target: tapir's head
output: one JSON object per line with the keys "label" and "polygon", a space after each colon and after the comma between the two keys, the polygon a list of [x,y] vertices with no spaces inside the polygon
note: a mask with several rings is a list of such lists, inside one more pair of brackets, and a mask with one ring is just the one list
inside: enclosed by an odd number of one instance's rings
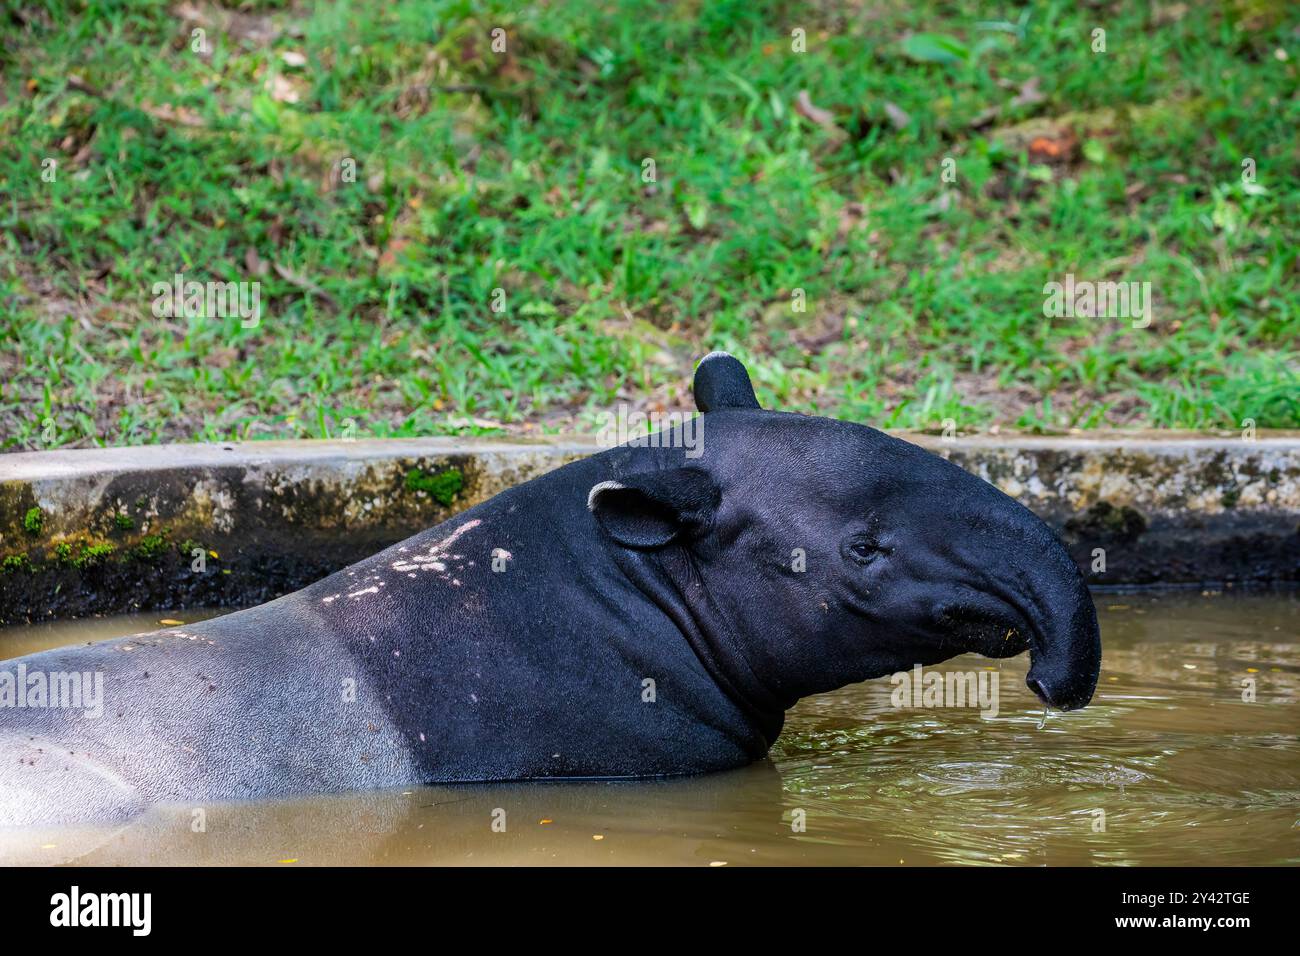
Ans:
{"label": "tapir's head", "polygon": [[705,630],[719,631],[718,641],[740,646],[747,668],[782,701],[973,652],[998,658],[1030,650],[1029,687],[1049,706],[1070,710],[1088,704],[1098,679],[1101,650],[1096,612],[1081,575],[1054,533],[1030,511],[983,480],[921,448],[859,424],[760,410],[743,364],[725,353],[712,353],[697,369],[694,395],[703,417],[702,455],[687,459],[680,450],[654,458],[655,468],[630,472],[592,488],[588,504],[615,548],[672,571],[676,592]]}

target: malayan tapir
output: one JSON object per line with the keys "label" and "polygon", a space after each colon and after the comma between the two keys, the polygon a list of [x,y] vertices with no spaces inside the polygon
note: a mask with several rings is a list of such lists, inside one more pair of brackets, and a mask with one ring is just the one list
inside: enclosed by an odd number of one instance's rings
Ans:
{"label": "malayan tapir", "polygon": [[726,353],[712,353],[696,369],[693,392],[703,420],[693,449],[672,436],[612,448],[527,482],[293,594],[203,623],[0,662],[9,673],[103,673],[103,714],[48,708],[0,708],[0,824],[128,818],[152,803],[234,799],[431,783],[691,774],[734,767],[763,758],[782,728],[784,712],[801,697],[973,652],[997,658],[1030,650],[1029,686],[1047,705],[1068,711],[1091,700],[1102,654],[1095,608],[1077,568],[1050,529],[1031,512],[981,479],[914,445],[855,423],[760,409],[744,365]]}

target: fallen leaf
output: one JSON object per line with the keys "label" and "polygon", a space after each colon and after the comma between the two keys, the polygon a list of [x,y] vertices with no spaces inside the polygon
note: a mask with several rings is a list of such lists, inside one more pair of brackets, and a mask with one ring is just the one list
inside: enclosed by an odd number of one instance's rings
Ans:
{"label": "fallen leaf", "polygon": [[911,121],[910,115],[895,104],[889,101],[885,101],[883,107],[891,123],[895,128],[900,130],[905,128],[910,125]]}
{"label": "fallen leaf", "polygon": [[386,246],[378,261],[381,269],[390,269],[397,264],[397,258],[404,248],[410,244],[410,240],[403,237],[393,237]]}
{"label": "fallen leaf", "polygon": [[837,129],[834,116],[831,112],[813,104],[807,90],[800,90],[796,97],[795,108],[797,113],[812,122],[825,128]]}
{"label": "fallen leaf", "polygon": [[1029,106],[1043,101],[1047,98],[1039,89],[1041,78],[1036,76],[1022,84],[1018,93],[1011,101],[1011,106]]}
{"label": "fallen leaf", "polygon": [[504,423],[489,419],[478,417],[451,417],[445,420],[446,426],[452,428],[466,428],[475,427],[487,429],[490,428],[505,428]]}
{"label": "fallen leaf", "polygon": [[337,304],[329,294],[306,278],[277,263],[273,267],[283,279],[300,288],[316,295],[329,304],[332,308],[337,308]]}
{"label": "fallen leaf", "polygon": [[1158,25],[1164,25],[1178,22],[1184,18],[1188,11],[1188,6],[1182,2],[1164,5],[1156,5],[1153,11],[1154,22]]}
{"label": "fallen leaf", "polygon": [[191,127],[201,127],[205,125],[200,117],[196,112],[185,107],[179,107],[169,104],[153,105],[147,100],[141,102],[140,107],[143,111],[157,119]]}
{"label": "fallen leaf", "polygon": [[281,74],[274,74],[266,84],[267,91],[274,101],[295,104],[299,102],[299,94],[289,79]]}
{"label": "fallen leaf", "polygon": [[1041,162],[1068,162],[1073,158],[1078,146],[1078,138],[1070,129],[1064,129],[1049,136],[1043,135],[1034,137],[1028,144],[1029,159]]}
{"label": "fallen leaf", "polygon": [[805,330],[804,334],[795,334],[791,336],[792,340],[809,354],[817,353],[826,346],[843,339],[845,326],[845,313],[840,311],[831,315],[816,328]]}
{"label": "fallen leaf", "polygon": [[251,246],[246,248],[245,257],[245,266],[250,274],[258,276],[265,276],[269,270],[269,266],[260,256],[255,247]]}
{"label": "fallen leaf", "polygon": [[835,241],[842,241],[851,232],[861,224],[866,214],[866,208],[863,203],[855,201],[849,201],[840,210]]}
{"label": "fallen leaf", "polygon": [[214,4],[201,7],[194,3],[184,2],[174,8],[173,13],[183,20],[225,33],[237,39],[248,40],[259,46],[269,44],[284,31],[275,23],[272,14],[239,13],[225,10]]}

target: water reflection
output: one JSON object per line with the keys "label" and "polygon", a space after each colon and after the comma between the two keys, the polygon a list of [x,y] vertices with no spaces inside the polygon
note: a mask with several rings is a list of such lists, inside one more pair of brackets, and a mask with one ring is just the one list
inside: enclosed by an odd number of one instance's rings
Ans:
{"label": "water reflection", "polygon": [[[121,830],[0,832],[0,862],[264,864],[689,864],[1248,864],[1300,862],[1300,720],[1300,599],[1295,596],[1173,594],[1100,597],[1105,667],[1093,706],[1067,715],[1052,714],[1040,730],[1041,708],[1023,685],[1026,659],[961,658],[946,669],[994,669],[1000,678],[1000,714],[987,720],[974,709],[895,709],[888,680],[873,681],[800,702],[768,761],[730,773],[650,782],[583,782],[445,787],[205,808],[200,832],[194,808],[158,808]],[[0,633],[0,656],[156,627],[156,616],[77,624],[75,634],[57,627],[38,633]],[[1243,702],[1243,681],[1255,683],[1256,701]]]}

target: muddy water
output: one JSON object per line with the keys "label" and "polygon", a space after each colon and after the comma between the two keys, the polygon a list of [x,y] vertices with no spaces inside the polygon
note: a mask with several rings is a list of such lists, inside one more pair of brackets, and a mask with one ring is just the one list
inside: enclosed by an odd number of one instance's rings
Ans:
{"label": "muddy water", "polygon": [[[890,701],[895,688],[886,678],[803,701],[791,714],[770,760],[735,772],[668,781],[443,787],[203,808],[202,822],[192,807],[156,809],[123,829],[0,832],[0,862],[215,864],[870,864],[1300,864],[1300,594],[1098,595],[1106,657],[1096,699],[1085,711],[1047,717],[1023,685],[1026,659],[961,658],[940,669],[996,674],[1000,700],[996,718],[970,707],[896,708]],[[0,631],[0,657],[156,628],[160,618],[199,619],[192,611]],[[1255,684],[1255,701],[1243,702],[1243,681]],[[506,823],[504,832],[493,832],[493,817]]]}

